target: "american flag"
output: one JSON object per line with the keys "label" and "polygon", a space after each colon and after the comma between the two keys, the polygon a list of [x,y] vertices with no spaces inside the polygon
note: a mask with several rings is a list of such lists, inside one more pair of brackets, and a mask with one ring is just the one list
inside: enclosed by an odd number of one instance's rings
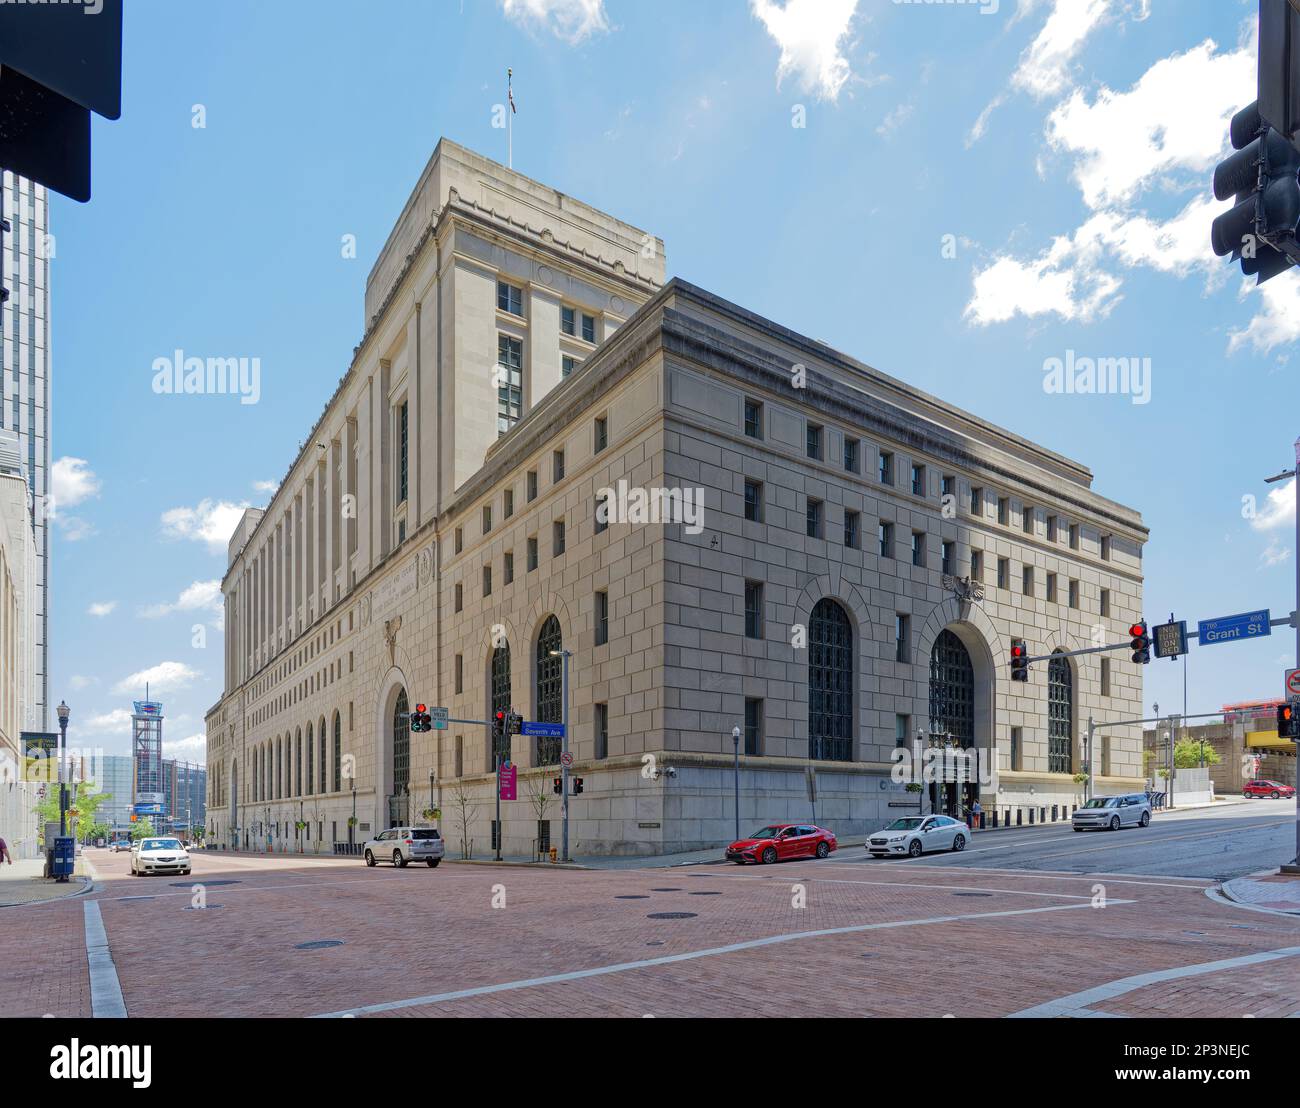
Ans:
{"label": "american flag", "polygon": [[512,69],[508,69],[508,100],[512,113],[517,114],[517,109],[513,99],[512,84]]}

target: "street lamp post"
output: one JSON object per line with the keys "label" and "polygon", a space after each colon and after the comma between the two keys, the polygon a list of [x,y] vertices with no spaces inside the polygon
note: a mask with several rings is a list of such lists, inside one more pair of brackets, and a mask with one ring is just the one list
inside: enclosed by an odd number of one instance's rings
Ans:
{"label": "street lamp post", "polygon": [[349,846],[354,845],[354,835],[356,823],[356,791],[354,778],[349,778],[350,788],[352,799],[352,813],[348,828],[348,838]]}
{"label": "street lamp post", "polygon": [[[1296,641],[1296,651],[1295,666],[1300,669],[1300,437],[1294,442],[1294,467],[1269,478],[1265,479],[1266,483],[1273,483],[1288,477],[1292,479],[1292,486],[1295,499],[1296,533],[1296,575],[1295,580],[1296,590],[1295,607],[1292,614],[1292,625],[1295,629]],[[1296,790],[1296,818],[1295,827],[1296,855],[1291,864],[1291,872],[1300,867],[1300,789]]]}
{"label": "street lamp post", "polygon": [[738,842],[740,838],[739,809],[739,776],[738,753],[741,730],[739,726],[734,726],[732,731],[733,745],[733,774],[734,796],[735,838]]}
{"label": "street lamp post", "polygon": [[58,761],[59,802],[60,816],[60,836],[67,835],[67,794],[64,765],[66,746],[67,728],[71,710],[65,701],[61,701],[57,708],[60,730],[60,739]]}

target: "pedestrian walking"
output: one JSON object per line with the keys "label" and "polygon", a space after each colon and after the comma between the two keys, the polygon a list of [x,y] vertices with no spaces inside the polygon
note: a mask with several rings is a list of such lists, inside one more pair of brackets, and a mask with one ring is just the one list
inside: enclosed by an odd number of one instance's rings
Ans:
{"label": "pedestrian walking", "polygon": [[981,825],[982,815],[982,808],[977,796],[970,807],[970,826],[972,831],[979,829]]}
{"label": "pedestrian walking", "polygon": [[6,841],[0,837],[0,863],[6,862],[10,865],[14,864]]}

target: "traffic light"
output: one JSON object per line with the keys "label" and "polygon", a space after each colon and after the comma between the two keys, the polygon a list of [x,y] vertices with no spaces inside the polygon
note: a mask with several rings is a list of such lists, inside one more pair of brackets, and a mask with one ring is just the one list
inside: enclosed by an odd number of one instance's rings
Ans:
{"label": "traffic light", "polygon": [[1011,680],[1028,682],[1028,656],[1027,645],[1023,639],[1012,638],[1011,643]]}
{"label": "traffic light", "polygon": [[432,729],[431,717],[427,711],[427,706],[421,703],[416,705],[414,710],[409,715],[411,732],[426,732]]}
{"label": "traffic light", "polygon": [[582,777],[575,777],[573,780],[573,794],[578,795],[582,793],[584,789]]}
{"label": "traffic light", "polygon": [[1292,702],[1287,702],[1277,706],[1277,733],[1280,738],[1296,738],[1298,733],[1296,724],[1297,720],[1296,704]]}
{"label": "traffic light", "polygon": [[507,714],[504,710],[499,710],[494,713],[492,720],[492,738],[494,746],[500,743],[508,733],[507,726]]}
{"label": "traffic light", "polygon": [[1132,652],[1132,661],[1139,664],[1147,664],[1150,660],[1150,650],[1151,642],[1146,621],[1142,620],[1135,623],[1129,627],[1130,641],[1130,648]]}
{"label": "traffic light", "polygon": [[553,792],[558,795],[562,795],[563,785],[563,778],[558,776],[553,778]]}
{"label": "traffic light", "polygon": [[1236,197],[1236,206],[1214,219],[1211,230],[1212,248],[1218,256],[1230,255],[1241,262],[1243,273],[1256,276],[1258,285],[1300,261],[1300,240],[1296,239],[1300,220],[1300,181],[1296,180],[1300,164],[1300,153],[1282,134],[1261,117],[1258,100],[1234,115],[1230,124],[1230,142],[1237,151],[1216,167],[1213,180],[1214,195],[1221,200]]}

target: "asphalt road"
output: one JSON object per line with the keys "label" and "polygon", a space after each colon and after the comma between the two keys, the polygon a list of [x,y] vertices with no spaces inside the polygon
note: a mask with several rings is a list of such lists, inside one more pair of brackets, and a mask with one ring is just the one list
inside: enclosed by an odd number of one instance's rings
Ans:
{"label": "asphalt road", "polygon": [[863,847],[844,847],[831,858],[843,864],[969,868],[994,868],[1064,872],[1142,874],[1205,878],[1222,880],[1270,869],[1295,856],[1295,800],[1262,800],[1205,809],[1156,814],[1150,827],[1108,832],[1073,832],[1067,823],[1036,828],[979,832],[963,852],[928,855],[918,860],[903,858],[872,858]]}

